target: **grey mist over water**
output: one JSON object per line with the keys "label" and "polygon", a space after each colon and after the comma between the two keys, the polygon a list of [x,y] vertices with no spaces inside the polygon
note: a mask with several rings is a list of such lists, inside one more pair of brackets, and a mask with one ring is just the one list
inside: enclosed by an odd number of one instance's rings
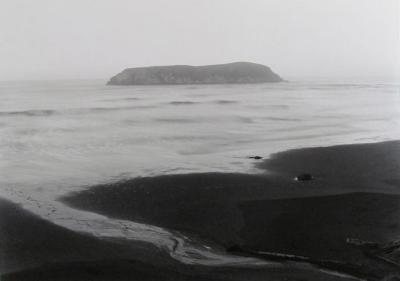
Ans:
{"label": "grey mist over water", "polygon": [[399,76],[399,27],[400,9],[398,0],[233,0],[149,0],[145,1],[125,0],[42,0],[38,1],[20,0],[2,0],[0,4],[0,80],[65,79],[108,78],[128,67],[183,64],[188,65],[205,65],[244,61],[267,65],[284,78],[292,76],[347,77],[390,77]]}

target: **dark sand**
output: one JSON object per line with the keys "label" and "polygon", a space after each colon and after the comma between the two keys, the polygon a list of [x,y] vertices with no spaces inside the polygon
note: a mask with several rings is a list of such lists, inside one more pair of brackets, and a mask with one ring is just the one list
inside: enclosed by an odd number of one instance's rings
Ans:
{"label": "dark sand", "polygon": [[104,241],[85,234],[77,233],[51,223],[32,214],[15,204],[4,200],[0,200],[0,272],[3,273],[17,271],[22,269],[31,268],[53,263],[63,263],[77,261],[94,261],[108,259],[139,259],[145,261],[153,261],[158,264],[165,259],[168,255],[157,248],[140,242],[128,243],[125,241]]}
{"label": "dark sand", "polygon": [[[397,240],[400,236],[400,142],[385,142],[373,144],[352,145],[294,150],[276,154],[270,159],[260,162],[257,166],[270,172],[259,175],[215,173],[177,175],[139,178],[111,184],[96,186],[85,191],[67,196],[60,200],[71,206],[100,213],[111,217],[120,218],[156,225],[186,233],[191,236],[217,244],[228,249],[241,249],[236,254],[250,254],[262,251],[304,256],[314,259],[332,260],[354,264],[365,270],[369,280],[377,280],[386,275],[398,272],[399,267],[369,255],[371,250],[345,243],[347,238],[365,240],[382,245]],[[321,276],[312,271],[302,273],[298,270],[279,270],[209,269],[172,265],[155,272],[148,263],[139,265],[137,259],[128,256],[132,251],[125,250],[125,257],[120,257],[124,251],[119,251],[115,257],[110,254],[107,261],[91,261],[87,263],[71,263],[70,261],[83,261],[91,252],[90,243],[77,243],[86,249],[81,252],[76,249],[66,258],[60,258],[60,264],[23,271],[6,276],[4,280],[60,280],[204,280],[265,280],[329,280],[328,275]],[[58,241],[58,251],[42,253],[41,247],[29,249],[27,253],[35,252],[41,258],[58,254],[66,246]],[[93,249],[99,248],[100,253],[108,253],[109,242],[96,240]],[[301,182],[293,180],[300,173],[311,173],[315,179],[311,181]],[[400,260],[397,250],[384,255],[396,263]],[[25,222],[15,227],[25,231],[33,217],[29,215]],[[21,238],[29,248],[33,234],[25,234]],[[19,260],[24,251],[9,250],[10,255]],[[89,270],[99,278],[91,279],[85,275]],[[65,241],[64,234],[57,234],[55,240]],[[112,274],[115,268],[124,273],[117,277]],[[36,224],[36,229],[44,234],[52,229],[44,230]],[[65,278],[66,272],[72,272],[74,278]],[[37,276],[45,276],[41,279],[28,279]],[[37,244],[47,244],[45,239]],[[68,231],[68,235],[77,235]],[[85,238],[79,234],[79,240]],[[331,280],[345,280],[340,278]],[[73,249],[74,245],[67,247]]]}
{"label": "dark sand", "polygon": [[[258,165],[275,173],[262,175],[210,173],[137,178],[132,180],[106,185],[97,186],[85,191],[62,198],[63,201],[74,207],[90,210],[110,216],[142,222],[197,234],[228,247],[235,244],[246,245],[259,250],[271,250],[327,258],[351,258],[342,245],[348,237],[374,241],[380,243],[392,241],[400,237],[400,148],[400,142],[387,142],[375,144],[353,145],[295,150],[277,154]],[[293,180],[295,176],[304,172],[311,173],[316,179],[308,182],[298,182]]]}
{"label": "dark sand", "polygon": [[148,244],[142,244],[138,242],[128,243],[124,241],[106,241],[82,234],[73,232],[55,225],[33,215],[14,204],[4,200],[0,200],[1,218],[0,223],[0,280],[5,281],[130,281],[136,280],[141,281],[171,280],[188,281],[225,280],[256,280],[296,280],[306,277],[310,280],[321,281],[355,280],[351,278],[338,278],[305,266],[294,267],[289,271],[285,268],[210,268],[184,265],[170,259],[168,255]]}

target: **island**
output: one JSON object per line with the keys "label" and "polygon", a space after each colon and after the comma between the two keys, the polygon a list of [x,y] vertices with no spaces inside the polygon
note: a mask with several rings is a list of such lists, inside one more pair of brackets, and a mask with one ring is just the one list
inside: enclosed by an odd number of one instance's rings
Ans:
{"label": "island", "polygon": [[253,83],[265,83],[280,82],[284,81],[279,75],[275,73],[268,67],[264,65],[248,62],[235,62],[233,63],[201,66],[179,65],[128,68],[113,77],[108,81],[107,85],[158,85],[191,84],[230,84]]}

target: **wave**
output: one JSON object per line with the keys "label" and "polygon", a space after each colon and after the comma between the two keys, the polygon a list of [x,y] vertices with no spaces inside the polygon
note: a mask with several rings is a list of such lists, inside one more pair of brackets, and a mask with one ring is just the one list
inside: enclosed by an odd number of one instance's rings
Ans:
{"label": "wave", "polygon": [[250,105],[246,106],[249,108],[258,109],[263,109],[280,110],[285,110],[290,109],[290,107],[289,105],[279,104],[253,104],[255,105]]}
{"label": "wave", "polygon": [[264,117],[266,118],[261,118],[265,120],[278,121],[293,121],[291,122],[303,121],[303,119],[299,118],[293,118],[277,117]]}
{"label": "wave", "polygon": [[126,110],[137,109],[144,109],[157,108],[160,106],[148,105],[134,105],[136,106],[132,106],[112,107],[98,107],[83,109],[71,110],[72,112],[79,113],[97,112],[114,111]]}
{"label": "wave", "polygon": [[240,116],[222,117],[213,117],[197,116],[194,116],[190,117],[166,117],[154,118],[151,120],[158,122],[167,122],[176,123],[201,123],[220,122],[229,122],[250,123],[254,123],[255,119],[251,117]]}
{"label": "wave", "polygon": [[140,100],[140,98],[136,97],[126,97],[124,98],[117,98],[105,99],[102,101],[108,102],[112,102],[127,101],[133,101]]}
{"label": "wave", "polygon": [[213,103],[220,104],[231,104],[238,103],[238,101],[230,100],[218,100]]}
{"label": "wave", "polygon": [[50,110],[47,109],[43,110],[32,110],[16,111],[12,111],[0,112],[0,116],[11,116],[15,115],[30,116],[48,116],[57,113],[57,111],[55,110]]}
{"label": "wave", "polygon": [[138,105],[136,106],[110,107],[99,107],[89,108],[67,109],[63,110],[43,109],[33,110],[11,111],[6,111],[0,112],[0,116],[24,116],[35,117],[55,115],[70,114],[84,114],[100,112],[113,111],[131,110],[136,109],[141,109],[158,108],[158,106],[144,105]]}
{"label": "wave", "polygon": [[196,123],[201,121],[197,118],[198,119],[192,118],[193,119],[185,118],[155,118],[154,121],[161,122],[182,123]]}
{"label": "wave", "polygon": [[[198,104],[201,102],[187,101],[173,101],[168,103],[168,104],[173,105],[189,105]],[[238,101],[232,100],[215,100],[217,101],[213,101],[210,103],[223,105],[226,104],[233,104],[238,103]]]}
{"label": "wave", "polygon": [[199,102],[185,101],[173,101],[168,103],[171,105],[191,105],[196,104]]}

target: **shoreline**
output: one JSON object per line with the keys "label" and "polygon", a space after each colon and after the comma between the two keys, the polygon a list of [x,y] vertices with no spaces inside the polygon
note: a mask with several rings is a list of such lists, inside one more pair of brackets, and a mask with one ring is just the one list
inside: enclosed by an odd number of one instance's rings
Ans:
{"label": "shoreline", "polygon": [[[400,172],[400,141],[391,141],[383,143],[346,145],[328,147],[291,150],[275,154],[255,166],[268,171],[268,174],[210,173],[203,173],[168,175],[149,177],[141,177],[92,187],[87,190],[61,197],[60,201],[74,208],[92,211],[114,218],[125,219],[181,231],[187,231],[219,241],[217,232],[220,231],[224,237],[223,246],[230,246],[229,240],[237,241],[234,236],[238,229],[243,228],[243,209],[247,205],[256,205],[263,201],[270,204],[274,203],[278,208],[280,204],[289,204],[284,200],[305,201],[337,200],[337,204],[349,205],[345,201],[359,196],[381,197],[385,194],[393,194],[394,201],[398,200],[396,195],[400,195]],[[314,180],[303,182],[294,181],[295,176],[304,173],[313,174]],[[369,204],[359,199],[359,205]],[[387,198],[380,198],[383,202],[391,199]],[[335,214],[340,218],[345,214]]]}
{"label": "shoreline", "polygon": [[148,242],[141,245],[140,241],[130,242],[118,239],[106,240],[75,232],[53,224],[30,213],[17,205],[6,200],[0,198],[0,208],[2,215],[0,222],[0,274],[1,280],[8,281],[85,281],[90,280],[117,281],[142,280],[147,281],[162,280],[200,281],[213,280],[242,280],[247,277],[251,280],[263,280],[266,276],[272,280],[298,280],[295,278],[303,276],[315,281],[326,280],[331,281],[358,280],[350,276],[339,277],[333,272],[319,272],[318,268],[314,268],[302,263],[297,263],[256,267],[238,267],[232,266],[212,267],[182,264],[170,258],[163,250],[154,248]]}
{"label": "shoreline", "polygon": [[[276,153],[270,158],[256,164],[259,169],[268,170],[269,174],[205,173],[136,178],[115,183],[95,186],[84,191],[63,196],[60,200],[73,208],[91,211],[114,218],[149,224],[175,231],[199,241],[209,242],[219,248],[243,247],[251,251],[303,256],[318,260],[337,260],[341,262],[360,263],[370,266],[376,275],[383,276],[388,272],[400,273],[384,262],[376,262],[365,256],[362,248],[347,244],[347,239],[357,239],[384,245],[400,238],[400,225],[397,221],[400,211],[400,141],[346,145],[328,147],[299,149]],[[55,248],[43,256],[41,247],[48,243],[44,239],[36,242],[37,250],[29,249],[40,263],[27,266],[27,261],[22,261],[20,268],[3,276],[4,280],[28,280],[32,274],[42,274],[44,280],[70,280],[62,277],[67,272],[76,270],[75,281],[88,279],[86,269],[104,268],[104,280],[112,280],[112,269],[115,265],[132,277],[139,273],[138,268],[147,268],[148,264],[165,269],[163,278],[178,277],[184,280],[203,280],[197,274],[207,278],[219,276],[218,280],[224,280],[234,272],[235,278],[246,272],[258,280],[269,277],[273,280],[283,280],[288,276],[302,276],[311,280],[355,280],[350,277],[334,277],[300,265],[269,268],[235,268],[224,266],[212,269],[206,266],[184,265],[171,259],[169,255],[147,243],[139,248],[129,247],[119,239],[112,241],[92,237],[67,230],[31,215],[26,211],[19,210],[14,229],[23,241],[29,246],[35,233],[22,233],[28,224],[34,223],[33,230],[53,235]],[[84,251],[71,252],[71,256],[62,256],[57,264],[48,264],[49,257],[59,256],[67,236],[73,236],[77,245],[70,246]],[[292,179],[302,173],[310,173],[314,177],[312,181],[297,182]],[[18,206],[0,199],[0,208],[18,210]],[[140,274],[145,278],[154,278],[150,270],[143,269]],[[94,261],[87,261],[90,251],[99,252]],[[4,231],[0,237],[4,245],[9,244]],[[131,267],[127,265],[139,258],[140,262]],[[396,248],[391,258],[398,262]],[[10,222],[3,220],[4,229],[8,229]],[[107,260],[101,260],[101,253],[105,254]],[[15,256],[24,255],[17,249]],[[288,268],[298,273],[293,275]]]}

